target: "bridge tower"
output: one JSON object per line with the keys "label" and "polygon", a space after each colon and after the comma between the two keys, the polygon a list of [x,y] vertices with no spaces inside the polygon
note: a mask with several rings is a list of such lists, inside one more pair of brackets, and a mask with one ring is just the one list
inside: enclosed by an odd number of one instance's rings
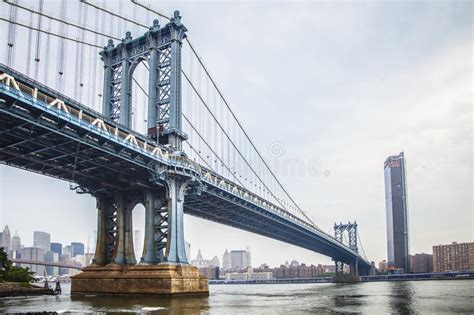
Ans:
{"label": "bridge tower", "polygon": [[[184,197],[189,194],[200,193],[201,184],[198,171],[182,170],[172,165],[167,168],[161,168],[148,179],[155,184],[153,189],[131,184],[127,190],[114,190],[107,186],[92,193],[96,197],[98,213],[98,226],[96,251],[92,265],[72,279],[72,294],[106,293],[179,294],[208,294],[207,278],[199,275],[197,268],[189,265],[185,250],[183,219],[184,213]],[[157,19],[145,34],[133,40],[129,31],[119,44],[115,45],[111,39],[100,54],[104,64],[103,114],[127,128],[132,128],[132,108],[131,99],[133,73],[139,62],[145,62],[149,68],[148,89],[147,138],[164,146],[170,159],[183,159],[182,142],[188,136],[182,131],[181,76],[181,46],[187,30],[182,23],[179,11],[175,11],[169,23],[161,28]],[[137,260],[134,253],[133,243],[132,212],[134,207],[141,202],[145,208],[145,235],[143,255]],[[146,274],[146,283],[142,282]]]}
{"label": "bridge tower", "polygon": [[[338,242],[343,243],[345,233],[347,233],[348,245],[351,250],[358,254],[359,253],[358,248],[358,239],[357,228],[358,226],[355,220],[352,224],[350,221],[346,224],[341,223],[338,224],[334,223],[334,229],[335,237]],[[344,262],[336,259],[335,264],[336,277],[342,276],[344,272]],[[358,276],[358,261],[356,258],[355,261],[350,263],[350,271],[351,275]]]}

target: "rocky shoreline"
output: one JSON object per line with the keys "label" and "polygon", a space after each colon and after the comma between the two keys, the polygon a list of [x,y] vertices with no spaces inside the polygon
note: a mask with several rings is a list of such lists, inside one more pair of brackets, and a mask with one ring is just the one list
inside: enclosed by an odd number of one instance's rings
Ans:
{"label": "rocky shoreline", "polygon": [[54,290],[40,287],[31,284],[25,283],[3,282],[5,283],[0,283],[0,297],[24,296],[41,295],[54,295]]}

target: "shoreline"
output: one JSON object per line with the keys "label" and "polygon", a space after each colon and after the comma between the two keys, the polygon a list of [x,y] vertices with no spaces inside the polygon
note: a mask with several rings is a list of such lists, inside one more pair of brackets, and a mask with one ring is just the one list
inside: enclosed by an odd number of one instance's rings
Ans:
{"label": "shoreline", "polygon": [[7,297],[27,296],[50,295],[54,295],[54,291],[52,289],[48,289],[31,284],[27,283],[8,282],[0,283],[0,298]]}

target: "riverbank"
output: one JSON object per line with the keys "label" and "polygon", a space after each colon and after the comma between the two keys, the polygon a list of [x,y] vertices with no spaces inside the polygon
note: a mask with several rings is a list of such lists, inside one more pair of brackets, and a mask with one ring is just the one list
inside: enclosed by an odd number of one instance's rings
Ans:
{"label": "riverbank", "polygon": [[0,283],[0,297],[24,296],[45,295],[54,295],[54,291],[50,289],[47,289],[30,284],[26,283],[3,282],[5,283]]}

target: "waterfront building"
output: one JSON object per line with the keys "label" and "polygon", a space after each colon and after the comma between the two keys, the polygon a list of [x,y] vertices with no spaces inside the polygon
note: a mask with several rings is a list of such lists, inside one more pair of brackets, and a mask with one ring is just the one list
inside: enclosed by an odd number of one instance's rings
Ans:
{"label": "waterfront building", "polygon": [[247,268],[249,269],[245,272],[233,272],[225,274],[225,278],[228,282],[229,280],[238,281],[259,280],[269,280],[273,279],[273,275],[272,272],[254,272],[252,268]]}
{"label": "waterfront building", "polygon": [[11,234],[8,225],[5,225],[2,236],[2,247],[4,247],[4,250],[7,251],[11,249]]}
{"label": "waterfront building", "polygon": [[378,265],[378,269],[381,271],[385,271],[388,270],[388,264],[386,260],[381,260],[383,261],[380,261]]}
{"label": "waterfront building", "polygon": [[233,250],[230,252],[231,268],[233,270],[238,270],[245,269],[249,267],[251,267],[249,260],[250,258],[250,254],[245,250]]}
{"label": "waterfront building", "polygon": [[224,271],[229,270],[232,268],[230,254],[227,249],[223,255],[222,262],[222,268]]}
{"label": "waterfront building", "polygon": [[15,252],[20,250],[22,246],[21,245],[21,240],[17,232],[15,230],[15,233],[11,240],[11,250]]}
{"label": "waterfront building", "polygon": [[[33,261],[37,261],[44,262],[44,256],[45,252],[42,248],[32,247],[26,247],[21,249],[20,250],[20,255],[21,259]],[[21,264],[21,267],[28,268],[35,273],[40,276],[44,276],[45,270],[45,266],[29,264]]]}
{"label": "waterfront building", "polygon": [[[59,263],[59,254],[51,251],[44,253],[44,261],[46,262],[55,263]],[[51,266],[45,266],[47,276],[58,276],[59,274],[59,267]]]}
{"label": "waterfront building", "polygon": [[420,254],[410,255],[410,264],[411,272],[416,273],[428,273],[433,272],[433,255],[429,254],[421,253]]}
{"label": "waterfront building", "polygon": [[294,261],[289,265],[282,265],[279,267],[273,269],[273,276],[278,279],[281,278],[310,278],[315,277],[323,273],[324,273],[324,268],[322,264],[317,266],[313,265],[308,266],[304,263],[300,264]]}
{"label": "waterfront building", "polygon": [[51,250],[50,245],[50,234],[46,232],[40,231],[34,231],[33,234],[33,247],[39,248],[43,249],[44,252],[47,252]]}
{"label": "waterfront building", "polygon": [[470,242],[462,243],[453,242],[452,244],[444,245],[439,245],[433,246],[433,271],[438,272],[457,271],[474,270],[474,242]]}
{"label": "waterfront building", "polygon": [[62,244],[60,243],[51,242],[50,245],[51,251],[60,255],[62,254]]}
{"label": "waterfront building", "polygon": [[406,170],[404,153],[402,151],[399,155],[389,156],[384,163],[385,193],[386,203],[387,239],[387,261],[389,269],[403,269],[405,272],[409,270],[409,243],[408,220],[407,192],[406,185]]}
{"label": "waterfront building", "polygon": [[335,271],[335,265],[333,264],[329,265],[322,265],[323,273],[334,273]]}
{"label": "waterfront building", "polygon": [[80,256],[84,255],[85,251],[84,250],[84,244],[80,242],[71,242],[71,246],[70,248],[71,254],[70,252],[71,259],[75,257],[76,256]]}
{"label": "waterfront building", "polygon": [[210,280],[218,280],[220,275],[219,269],[218,265],[217,267],[200,267],[199,270],[200,274],[207,277]]}

